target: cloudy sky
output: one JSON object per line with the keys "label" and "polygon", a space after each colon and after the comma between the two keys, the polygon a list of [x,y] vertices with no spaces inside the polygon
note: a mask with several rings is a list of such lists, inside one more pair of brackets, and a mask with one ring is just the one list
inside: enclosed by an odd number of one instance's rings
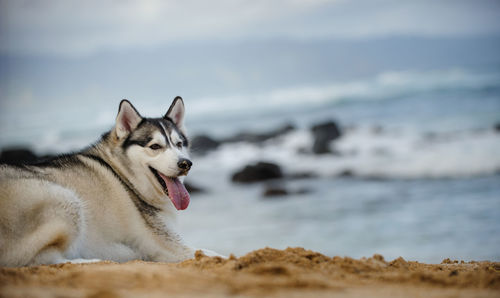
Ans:
{"label": "cloudy sky", "polygon": [[0,0],[0,53],[9,54],[89,55],[95,52],[128,48],[146,48],[188,41],[218,40],[223,41],[262,40],[276,38],[299,40],[344,38],[357,39],[399,35],[443,37],[500,34],[500,0],[336,0],[273,0],[223,0],[203,1],[195,0],[173,1],[150,0],[132,1],[91,0],[83,1],[49,0]]}

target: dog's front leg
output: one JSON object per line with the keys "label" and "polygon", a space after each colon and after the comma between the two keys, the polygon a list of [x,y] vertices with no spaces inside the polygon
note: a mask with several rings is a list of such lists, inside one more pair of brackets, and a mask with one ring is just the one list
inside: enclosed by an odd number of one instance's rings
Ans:
{"label": "dog's front leg", "polygon": [[229,257],[220,254],[211,250],[205,249],[195,249],[196,251],[199,250],[205,255],[211,257],[220,257],[228,259],[227,258]]}
{"label": "dog's front leg", "polygon": [[194,258],[196,250],[193,248],[188,246],[181,242],[175,241],[169,240],[171,241],[164,241],[152,243],[146,246],[142,246],[141,249],[143,252],[144,259],[149,261],[175,263]]}
{"label": "dog's front leg", "polygon": [[206,249],[199,249],[181,244],[177,243],[172,245],[163,246],[163,249],[159,252],[155,254],[151,255],[151,261],[166,262],[181,262],[195,257],[196,251],[201,251],[205,255],[211,257],[218,257],[227,258],[227,256],[222,255],[210,250]]}

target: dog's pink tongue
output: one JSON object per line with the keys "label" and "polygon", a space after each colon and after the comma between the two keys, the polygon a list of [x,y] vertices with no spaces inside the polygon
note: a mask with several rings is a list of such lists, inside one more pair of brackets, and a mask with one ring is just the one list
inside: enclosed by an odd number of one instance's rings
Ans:
{"label": "dog's pink tongue", "polygon": [[190,197],[185,187],[178,178],[170,178],[160,174],[166,184],[169,196],[172,202],[177,210],[183,210],[187,208],[190,202]]}

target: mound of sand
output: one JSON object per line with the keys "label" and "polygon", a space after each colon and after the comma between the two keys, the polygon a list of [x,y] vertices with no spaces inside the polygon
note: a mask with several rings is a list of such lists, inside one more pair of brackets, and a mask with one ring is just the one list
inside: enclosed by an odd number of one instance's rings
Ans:
{"label": "mound of sand", "polygon": [[299,248],[290,248],[283,250],[267,248],[257,250],[239,258],[232,256],[228,259],[205,256],[199,251],[195,258],[178,264],[156,263],[137,261],[123,263],[103,262],[88,264],[65,264],[20,268],[0,268],[0,296],[10,297],[190,297],[258,296],[289,297],[358,297],[362,296],[383,297],[396,295],[407,297],[500,297],[500,263],[486,262],[460,262],[447,259],[440,264],[426,264],[415,262],[409,262],[399,258],[389,262],[379,255],[358,260],[346,257],[328,257],[316,252]]}

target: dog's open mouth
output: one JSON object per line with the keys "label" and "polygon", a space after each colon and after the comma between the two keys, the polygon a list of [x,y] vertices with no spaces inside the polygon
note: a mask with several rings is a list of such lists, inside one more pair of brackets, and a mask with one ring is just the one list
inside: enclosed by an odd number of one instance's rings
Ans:
{"label": "dog's open mouth", "polygon": [[165,192],[169,197],[177,210],[183,210],[187,208],[189,204],[190,200],[190,196],[185,187],[179,179],[175,177],[168,177],[151,167],[150,169],[160,184],[163,188]]}

